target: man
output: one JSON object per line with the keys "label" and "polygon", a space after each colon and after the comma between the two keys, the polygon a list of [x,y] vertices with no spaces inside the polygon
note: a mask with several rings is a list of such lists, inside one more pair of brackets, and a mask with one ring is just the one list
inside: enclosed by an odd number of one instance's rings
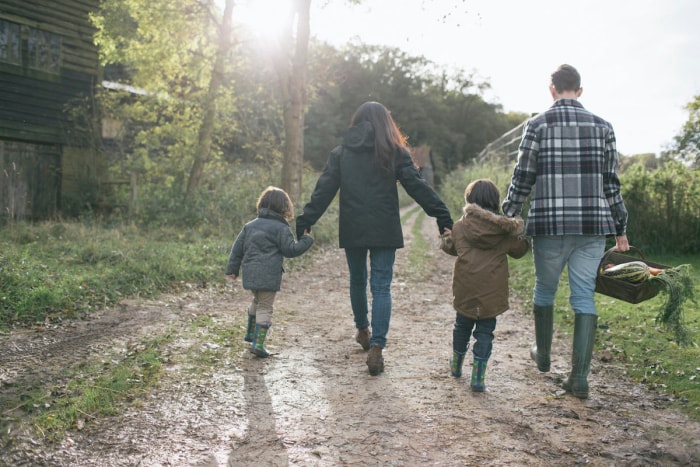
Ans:
{"label": "man", "polygon": [[530,119],[525,126],[510,186],[502,207],[507,216],[519,215],[527,198],[531,195],[525,234],[532,236],[536,279],[534,291],[535,341],[531,349],[531,355],[541,372],[550,371],[550,353],[553,330],[553,303],[563,269],[567,265],[570,289],[569,300],[575,314],[571,372],[563,385],[565,390],[582,399],[587,398],[589,390],[587,381],[597,325],[597,313],[594,301],[595,280],[599,263],[604,253],[606,235],[616,235],[616,250],[629,251],[626,233],[627,213],[620,191],[620,183],[616,171],[618,164],[615,135],[611,124],[586,110],[577,100],[582,94],[579,72],[571,65],[561,65],[551,76],[550,92],[554,102],[548,110]]}

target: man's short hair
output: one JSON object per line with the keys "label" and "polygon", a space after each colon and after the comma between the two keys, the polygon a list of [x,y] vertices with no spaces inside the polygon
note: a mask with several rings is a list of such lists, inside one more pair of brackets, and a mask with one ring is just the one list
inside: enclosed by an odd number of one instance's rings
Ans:
{"label": "man's short hair", "polygon": [[581,80],[580,75],[576,69],[572,65],[563,64],[558,67],[555,72],[552,73],[551,78],[551,83],[555,88],[557,92],[572,91],[578,91],[581,86]]}

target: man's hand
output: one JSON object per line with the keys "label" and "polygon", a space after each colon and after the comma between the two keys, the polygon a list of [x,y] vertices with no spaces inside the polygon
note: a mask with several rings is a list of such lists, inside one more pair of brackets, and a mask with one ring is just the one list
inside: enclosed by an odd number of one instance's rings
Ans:
{"label": "man's hand", "polygon": [[616,236],[616,250],[622,252],[624,252],[629,251],[630,247],[629,246],[628,240],[626,235],[622,235],[620,236]]}

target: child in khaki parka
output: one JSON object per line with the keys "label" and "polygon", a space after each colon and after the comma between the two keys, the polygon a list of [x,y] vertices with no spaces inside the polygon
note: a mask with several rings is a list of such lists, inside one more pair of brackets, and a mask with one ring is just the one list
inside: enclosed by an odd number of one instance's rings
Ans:
{"label": "child in khaki parka", "polygon": [[453,352],[450,361],[451,375],[459,378],[462,373],[462,366],[472,333],[476,341],[473,347],[473,363],[470,387],[475,392],[485,392],[484,378],[487,362],[492,352],[496,317],[509,308],[508,257],[519,258],[525,255],[529,249],[529,242],[523,235],[523,221],[519,218],[509,218],[500,214],[500,192],[491,180],[477,179],[466,187],[464,214],[441,238],[441,249],[450,255],[457,256],[453,273],[453,306],[457,313],[453,331]]}

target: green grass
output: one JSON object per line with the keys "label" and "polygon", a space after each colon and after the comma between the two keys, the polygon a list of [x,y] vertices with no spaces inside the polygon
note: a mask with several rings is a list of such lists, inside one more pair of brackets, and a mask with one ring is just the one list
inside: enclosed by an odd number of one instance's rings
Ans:
{"label": "green grass", "polygon": [[[695,419],[700,421],[700,306],[691,302],[686,302],[683,307],[684,319],[694,345],[680,346],[675,342],[673,330],[656,323],[659,308],[663,303],[663,295],[638,304],[631,304],[596,293],[596,303],[599,316],[599,331],[596,338],[595,351],[598,358],[603,357],[612,364],[623,366],[626,372],[633,380],[644,383],[651,389],[665,392],[674,396],[675,404]],[[511,275],[510,286],[523,301],[527,310],[532,308],[532,290],[534,286],[534,269],[531,254],[524,258],[510,261]],[[571,334],[573,329],[573,313],[568,303],[569,288],[565,276],[562,280],[555,301],[555,329]],[[655,262],[672,266],[688,263],[692,265],[692,274],[697,293],[700,280],[700,256],[659,256],[649,259]]]}
{"label": "green grass", "polygon": [[403,216],[406,217],[418,211],[415,215],[415,220],[411,230],[412,238],[412,242],[407,253],[408,263],[408,271],[412,276],[424,279],[430,276],[431,273],[429,263],[431,259],[430,248],[428,242],[422,234],[422,226],[427,217],[424,211],[418,205]]}
{"label": "green grass", "polygon": [[3,228],[0,243],[0,329],[13,324],[24,324],[68,317],[73,318],[113,303],[127,296],[152,297],[164,291],[175,291],[185,283],[204,286],[223,282],[223,273],[232,239],[205,238],[195,231],[175,231],[163,229],[142,231],[132,226],[105,228],[74,223],[47,224],[20,224]]}

